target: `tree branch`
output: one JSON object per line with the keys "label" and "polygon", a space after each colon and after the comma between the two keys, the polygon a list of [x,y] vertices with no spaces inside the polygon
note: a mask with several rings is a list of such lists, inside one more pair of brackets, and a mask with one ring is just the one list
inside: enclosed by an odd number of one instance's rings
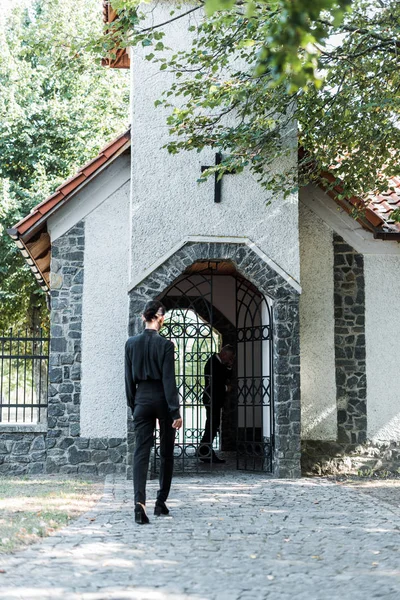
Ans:
{"label": "tree branch", "polygon": [[144,33],[148,31],[151,31],[155,29],[160,28],[175,21],[188,15],[198,10],[203,7],[203,2],[200,2],[200,5],[172,18],[168,20],[153,26],[146,28],[143,29],[136,33]]}
{"label": "tree branch", "polygon": [[[343,25],[339,28],[343,31],[350,33],[354,33],[362,35],[367,35],[374,39],[376,39],[384,43],[390,43],[394,44],[398,48],[400,48],[400,41],[393,38],[389,38],[370,31],[366,28],[362,28],[354,26],[347,25]],[[332,27],[332,24],[328,21],[322,20],[317,21],[326,26]]]}

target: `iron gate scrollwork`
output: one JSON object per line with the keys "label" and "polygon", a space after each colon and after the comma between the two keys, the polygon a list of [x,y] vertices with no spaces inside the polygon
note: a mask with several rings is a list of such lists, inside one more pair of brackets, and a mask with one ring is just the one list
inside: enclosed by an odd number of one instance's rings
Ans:
{"label": "iron gate scrollwork", "polygon": [[[197,471],[208,466],[198,460],[198,451],[205,427],[206,411],[203,401],[205,386],[204,370],[209,357],[220,349],[220,337],[213,327],[212,275],[200,273],[182,278],[172,286],[162,300],[168,311],[161,334],[175,344],[175,374],[179,394],[183,424],[181,429],[176,432],[174,471],[181,472]],[[157,429],[153,466],[153,472],[158,472],[159,446],[159,433]]]}
{"label": "iron gate scrollwork", "polygon": [[[214,440],[213,450],[219,450],[225,446],[232,452],[225,452],[229,464],[238,469],[272,471],[273,422],[272,417],[272,313],[267,302],[254,286],[237,273],[232,263],[230,269],[222,269],[218,261],[205,261],[201,264],[195,263],[189,272],[178,278],[160,298],[168,312],[160,334],[173,342],[175,347],[175,371],[180,400],[183,425],[176,435],[175,450],[175,472],[197,472],[214,468],[212,461],[202,461],[199,451],[206,421],[206,409],[203,402],[206,381],[204,372],[207,361],[227,343],[236,343],[236,362],[232,379],[233,390],[230,396],[231,403],[234,407],[228,416],[228,420],[235,433],[227,432],[222,421],[222,429]],[[154,476],[159,471],[159,432],[157,429],[151,469]],[[214,400],[211,387],[211,407]],[[226,277],[230,277],[229,286]]]}
{"label": "iron gate scrollwork", "polygon": [[273,438],[272,364],[272,312],[268,303],[263,297],[246,279],[236,279],[236,316],[237,352],[237,469],[272,472]]}

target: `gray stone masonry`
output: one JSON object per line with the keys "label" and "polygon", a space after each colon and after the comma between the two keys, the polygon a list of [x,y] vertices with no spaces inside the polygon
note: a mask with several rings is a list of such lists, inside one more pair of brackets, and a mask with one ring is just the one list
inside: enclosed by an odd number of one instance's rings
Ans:
{"label": "gray stone masonry", "polygon": [[8,475],[39,474],[45,472],[46,453],[45,438],[45,433],[23,432],[0,432],[0,475]]}
{"label": "gray stone masonry", "polygon": [[126,438],[102,438],[90,439],[80,437],[81,365],[82,300],[84,277],[84,222],[82,221],[52,243],[51,278],[51,332],[48,411],[48,432],[46,438],[47,459],[46,464],[46,473],[84,473],[89,474],[126,473]]}
{"label": "gray stone masonry", "polygon": [[262,474],[232,474],[174,478],[168,505],[171,511],[168,517],[153,517],[152,510],[158,484],[150,481],[147,487],[150,525],[136,525],[133,518],[134,504],[131,483],[121,477],[108,481],[103,499],[97,506],[68,527],[56,532],[41,542],[9,556],[0,556],[0,600],[378,600],[398,600],[400,595],[399,540],[399,509],[360,491],[319,479],[283,480],[271,479]]}
{"label": "gray stone masonry", "polygon": [[[275,421],[275,438],[274,475],[278,477],[294,477],[300,475],[300,368],[299,345],[299,301],[298,294],[290,284],[267,264],[250,248],[246,244],[191,242],[183,247],[156,269],[130,292],[129,329],[130,336],[142,331],[141,312],[148,299],[159,296],[191,265],[199,260],[229,260],[233,262],[238,272],[257,287],[259,291],[273,301],[273,393]],[[131,419],[128,419],[128,465],[131,465],[134,439]]]}
{"label": "gray stone masonry", "polygon": [[334,257],[334,300],[335,322],[335,353],[337,397],[338,441],[342,443],[361,443],[366,441],[367,435],[367,400],[365,329],[365,298],[364,265],[363,255],[359,254],[340,237],[336,233],[333,237]]}
{"label": "gray stone masonry", "polygon": [[357,444],[351,444],[329,441],[302,440],[302,471],[304,475],[316,475],[361,474],[367,475],[378,474],[385,476],[389,473],[397,476],[400,471],[400,441],[368,441]]}

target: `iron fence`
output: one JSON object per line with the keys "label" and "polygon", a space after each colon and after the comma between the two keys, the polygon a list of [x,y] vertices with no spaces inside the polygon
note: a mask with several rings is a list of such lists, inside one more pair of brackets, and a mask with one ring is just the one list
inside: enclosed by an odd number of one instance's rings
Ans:
{"label": "iron fence", "polygon": [[39,423],[45,421],[47,405],[49,350],[49,339],[41,328],[33,332],[29,330],[15,332],[11,327],[7,332],[1,332],[0,339],[0,423]]}

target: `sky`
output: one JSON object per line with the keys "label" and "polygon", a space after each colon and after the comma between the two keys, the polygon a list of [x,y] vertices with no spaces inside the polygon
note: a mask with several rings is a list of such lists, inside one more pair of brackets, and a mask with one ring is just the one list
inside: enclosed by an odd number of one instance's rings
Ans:
{"label": "sky", "polygon": [[11,7],[21,5],[25,6],[31,2],[31,0],[0,0],[0,19],[1,21],[1,16],[5,16],[4,15],[8,9],[13,8]]}
{"label": "sky", "polygon": [[15,6],[22,3],[22,4],[26,4],[30,1],[28,0],[0,0],[0,7],[3,9],[7,9],[13,6]]}

